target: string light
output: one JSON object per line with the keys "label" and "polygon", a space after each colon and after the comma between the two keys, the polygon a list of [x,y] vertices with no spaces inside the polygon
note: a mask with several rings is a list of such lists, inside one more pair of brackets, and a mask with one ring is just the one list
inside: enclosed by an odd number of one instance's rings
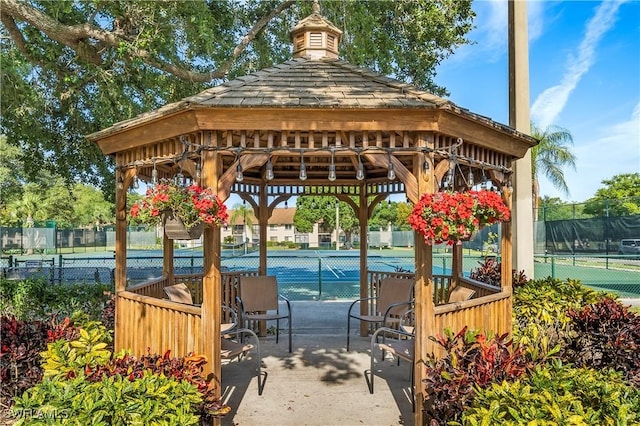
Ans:
{"label": "string light", "polygon": [[335,164],[334,159],[335,152],[334,149],[331,149],[331,162],[329,166],[329,171],[328,180],[332,182],[336,180],[336,168]]}
{"label": "string light", "polygon": [[388,169],[388,174],[387,176],[388,180],[395,180],[396,176],[394,168],[394,165],[391,158],[391,152],[389,149],[388,154],[388,158],[389,162]]}
{"label": "string light", "polygon": [[244,180],[243,169],[239,161],[236,168],[236,176],[235,180],[238,182],[242,182]]}
{"label": "string light", "polygon": [[156,161],[154,158],[153,163],[153,167],[151,177],[151,182],[153,186],[157,185],[158,181],[158,172],[156,166]]}
{"label": "string light", "polygon": [[269,181],[273,180],[274,178],[273,164],[272,164],[270,155],[270,151],[268,151],[267,154],[268,157],[266,166],[265,175],[266,180]]}
{"label": "string light", "polygon": [[361,159],[361,151],[359,150],[357,151],[358,161],[357,168],[356,179],[360,181],[364,180],[365,176],[364,171],[364,166]]}
{"label": "string light", "polygon": [[423,169],[425,173],[429,173],[430,168],[430,164],[428,154],[425,153],[424,157],[423,168]]}
{"label": "string light", "polygon": [[236,160],[238,164],[237,163],[236,170],[236,176],[235,178],[236,182],[242,182],[244,179],[243,170],[240,159],[240,149],[239,147],[236,153]]}
{"label": "string light", "polygon": [[[300,164],[299,179],[303,181],[308,178],[304,155],[309,153],[330,151],[331,161],[328,167],[328,180],[334,182],[337,178],[337,169],[335,161],[336,152],[354,152],[357,156],[355,180],[361,181],[365,179],[366,173],[361,157],[363,152],[370,152],[374,155],[386,152],[388,159],[388,168],[387,179],[391,181],[396,180],[397,176],[392,156],[395,152],[422,152],[424,156],[422,167],[425,173],[431,172],[432,166],[431,162],[433,153],[439,159],[448,159],[451,165],[449,171],[442,180],[442,187],[452,189],[456,186],[455,177],[460,177],[458,184],[473,187],[476,183],[473,168],[481,168],[480,184],[482,189],[486,189],[489,185],[485,169],[494,170],[508,175],[512,173],[511,169],[504,166],[491,164],[468,157],[458,155],[458,149],[463,142],[462,138],[458,138],[448,146],[442,146],[436,149],[428,147],[401,147],[387,148],[376,146],[359,147],[337,146],[311,148],[275,147],[230,147],[203,145],[188,142],[186,138],[181,138],[181,142],[186,146],[179,156],[171,157],[155,157],[142,161],[138,160],[131,163],[117,166],[117,170],[154,164],[151,173],[151,184],[156,185],[158,181],[158,175],[157,162],[167,163],[171,161],[175,164],[190,158],[196,162],[194,176],[190,180],[196,184],[201,179],[202,167],[202,151],[217,151],[224,155],[235,154],[237,163],[235,180],[241,183],[244,179],[244,170],[239,160],[242,153],[267,153],[264,178],[268,181],[275,179],[274,166],[271,157],[272,151],[295,153],[300,153]],[[175,181],[180,184],[185,185],[187,180],[181,169],[174,177]],[[467,174],[462,171],[460,161],[469,167]],[[507,186],[511,183],[506,179],[501,185]],[[455,172],[455,168],[461,169],[459,174]],[[211,132],[206,139],[211,140]]]}
{"label": "string light", "polygon": [[301,152],[300,170],[299,173],[299,179],[303,181],[307,179],[307,174],[306,167],[304,161],[304,152]]}
{"label": "string light", "polygon": [[196,163],[196,168],[195,172],[196,176],[195,175],[196,183],[197,184],[198,184],[201,178],[202,170],[201,161],[201,157]]}

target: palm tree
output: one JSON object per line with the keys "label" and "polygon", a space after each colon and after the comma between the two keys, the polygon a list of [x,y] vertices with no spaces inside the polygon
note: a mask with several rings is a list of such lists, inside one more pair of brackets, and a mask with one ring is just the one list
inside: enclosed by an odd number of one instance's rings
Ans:
{"label": "palm tree", "polygon": [[569,189],[564,178],[564,168],[568,166],[575,170],[575,163],[576,157],[571,151],[569,145],[573,145],[573,138],[570,132],[566,129],[553,125],[549,125],[546,129],[542,130],[533,123],[531,125],[531,135],[539,141],[539,144],[532,148],[532,184],[534,211],[537,211],[539,204],[539,182],[538,178],[542,175],[546,177],[554,187],[569,195]]}
{"label": "palm tree", "polygon": [[245,253],[247,252],[247,227],[251,228],[253,226],[252,215],[252,209],[246,205],[246,201],[244,201],[243,204],[238,204],[234,205],[230,219],[230,223],[235,225],[238,219],[242,218],[243,222],[243,242]]}

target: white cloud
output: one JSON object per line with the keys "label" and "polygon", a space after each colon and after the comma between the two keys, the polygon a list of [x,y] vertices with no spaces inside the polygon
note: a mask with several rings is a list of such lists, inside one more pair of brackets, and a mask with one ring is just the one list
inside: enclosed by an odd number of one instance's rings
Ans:
{"label": "white cloud", "polygon": [[[495,62],[507,55],[508,43],[508,7],[507,0],[485,0],[472,3],[476,16],[474,23],[476,27],[467,36],[477,44],[461,46],[450,60],[458,62],[467,61],[471,58],[481,58],[485,62]],[[539,38],[543,31],[544,23],[544,2],[527,2],[528,28],[528,37],[530,42]]]}
{"label": "white cloud", "polygon": [[[585,201],[593,196],[598,188],[604,187],[601,182],[616,175],[626,173],[634,173],[640,171],[640,102],[634,108],[630,116],[623,121],[596,130],[595,134],[591,135],[588,133],[580,138],[590,138],[586,140],[576,140],[576,148],[574,152],[577,158],[577,170],[565,172],[565,179],[569,187],[571,199],[575,201]],[[545,179],[541,179],[541,194],[556,197],[565,198],[564,194],[560,193]]]}
{"label": "white cloud", "polygon": [[544,128],[553,123],[564,108],[570,95],[577,85],[584,74],[588,72],[595,60],[597,46],[603,35],[614,25],[620,5],[628,0],[620,1],[603,1],[598,8],[593,18],[587,23],[585,35],[578,49],[577,56],[568,58],[568,65],[560,84],[547,89],[540,94],[533,104],[531,110],[532,120],[537,123],[539,127]]}

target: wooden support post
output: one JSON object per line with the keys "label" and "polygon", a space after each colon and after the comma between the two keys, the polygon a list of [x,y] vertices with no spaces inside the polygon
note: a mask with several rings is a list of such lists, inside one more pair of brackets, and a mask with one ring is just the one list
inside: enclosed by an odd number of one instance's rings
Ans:
{"label": "wooden support post", "polygon": [[[423,381],[426,377],[426,360],[428,355],[434,352],[434,343],[429,340],[429,336],[437,334],[434,328],[435,320],[433,296],[432,253],[432,246],[426,244],[422,235],[415,231],[415,254],[416,264],[415,275],[416,281],[414,290],[415,298],[415,356],[414,371],[415,395],[416,399],[414,417],[414,425],[423,425],[423,410],[426,391]],[[435,177],[433,165],[427,155],[415,154],[419,158],[416,158],[414,171],[418,184],[418,197],[424,193],[431,193],[435,191]],[[433,139],[427,139],[425,135],[421,135],[418,143],[422,146],[433,147]],[[424,161],[430,161],[429,171],[424,171]],[[417,203],[419,198],[414,199],[410,198],[410,202]]]}
{"label": "wooden support post", "polygon": [[[368,206],[366,190],[366,185],[362,184],[360,186],[360,192],[358,213],[360,238],[360,298],[364,298],[369,296],[368,293],[369,284],[368,279],[368,264],[367,260],[368,244],[367,235],[368,237],[368,221],[369,217],[368,212]],[[364,337],[368,335],[368,325],[365,321],[360,321],[360,335]],[[368,304],[364,303],[360,303],[360,315],[368,315]]]}
{"label": "wooden support post", "polygon": [[259,201],[258,202],[259,207],[256,216],[259,222],[259,275],[267,275],[267,230],[268,220],[270,216],[268,206],[267,183],[263,181],[260,185]]}
{"label": "wooden support post", "polygon": [[[221,335],[220,331],[222,296],[221,279],[220,263],[221,248],[220,231],[219,227],[210,227],[206,226],[204,231],[203,246],[203,289],[201,335],[202,343],[207,361],[204,372],[206,376],[211,375],[217,381],[216,396],[221,396]],[[218,189],[218,181],[221,170],[221,163],[218,153],[211,151],[204,151],[203,156],[202,179],[204,187],[210,187],[216,194]]]}
{"label": "wooden support post", "polygon": [[[115,254],[115,270],[114,274],[116,295],[120,292],[126,290],[127,282],[127,214],[126,206],[127,196],[127,189],[132,181],[135,171],[131,169],[116,171],[116,203]],[[116,298],[114,333],[114,349],[117,351],[123,349],[123,340],[122,336],[125,325],[118,313],[118,298]],[[117,182],[122,182],[118,186]]]}
{"label": "wooden support post", "polygon": [[[512,280],[513,259],[512,232],[512,221],[507,222],[503,222],[501,226],[502,235],[501,242],[501,284],[503,292],[507,292],[512,295]],[[503,200],[508,208],[511,210],[512,206],[512,192],[509,187],[503,186],[502,189],[502,194]],[[508,316],[505,320],[505,328],[511,332],[512,328],[512,317]],[[509,306],[510,304],[508,311],[511,312],[512,296],[508,300]]]}

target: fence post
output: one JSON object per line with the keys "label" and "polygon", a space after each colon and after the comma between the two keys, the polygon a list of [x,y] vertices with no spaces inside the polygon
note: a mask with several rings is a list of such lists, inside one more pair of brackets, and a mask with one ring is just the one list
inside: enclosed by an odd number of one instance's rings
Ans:
{"label": "fence post", "polygon": [[63,279],[63,260],[64,262],[63,255],[61,254],[59,254],[59,260],[58,265],[59,271],[58,275],[59,279],[59,282],[62,283]]}
{"label": "fence post", "polygon": [[555,256],[552,256],[551,259],[551,277],[554,278],[555,278]]}
{"label": "fence post", "polygon": [[318,299],[320,299],[322,295],[322,280],[321,276],[322,272],[322,266],[321,257],[318,257]]}

